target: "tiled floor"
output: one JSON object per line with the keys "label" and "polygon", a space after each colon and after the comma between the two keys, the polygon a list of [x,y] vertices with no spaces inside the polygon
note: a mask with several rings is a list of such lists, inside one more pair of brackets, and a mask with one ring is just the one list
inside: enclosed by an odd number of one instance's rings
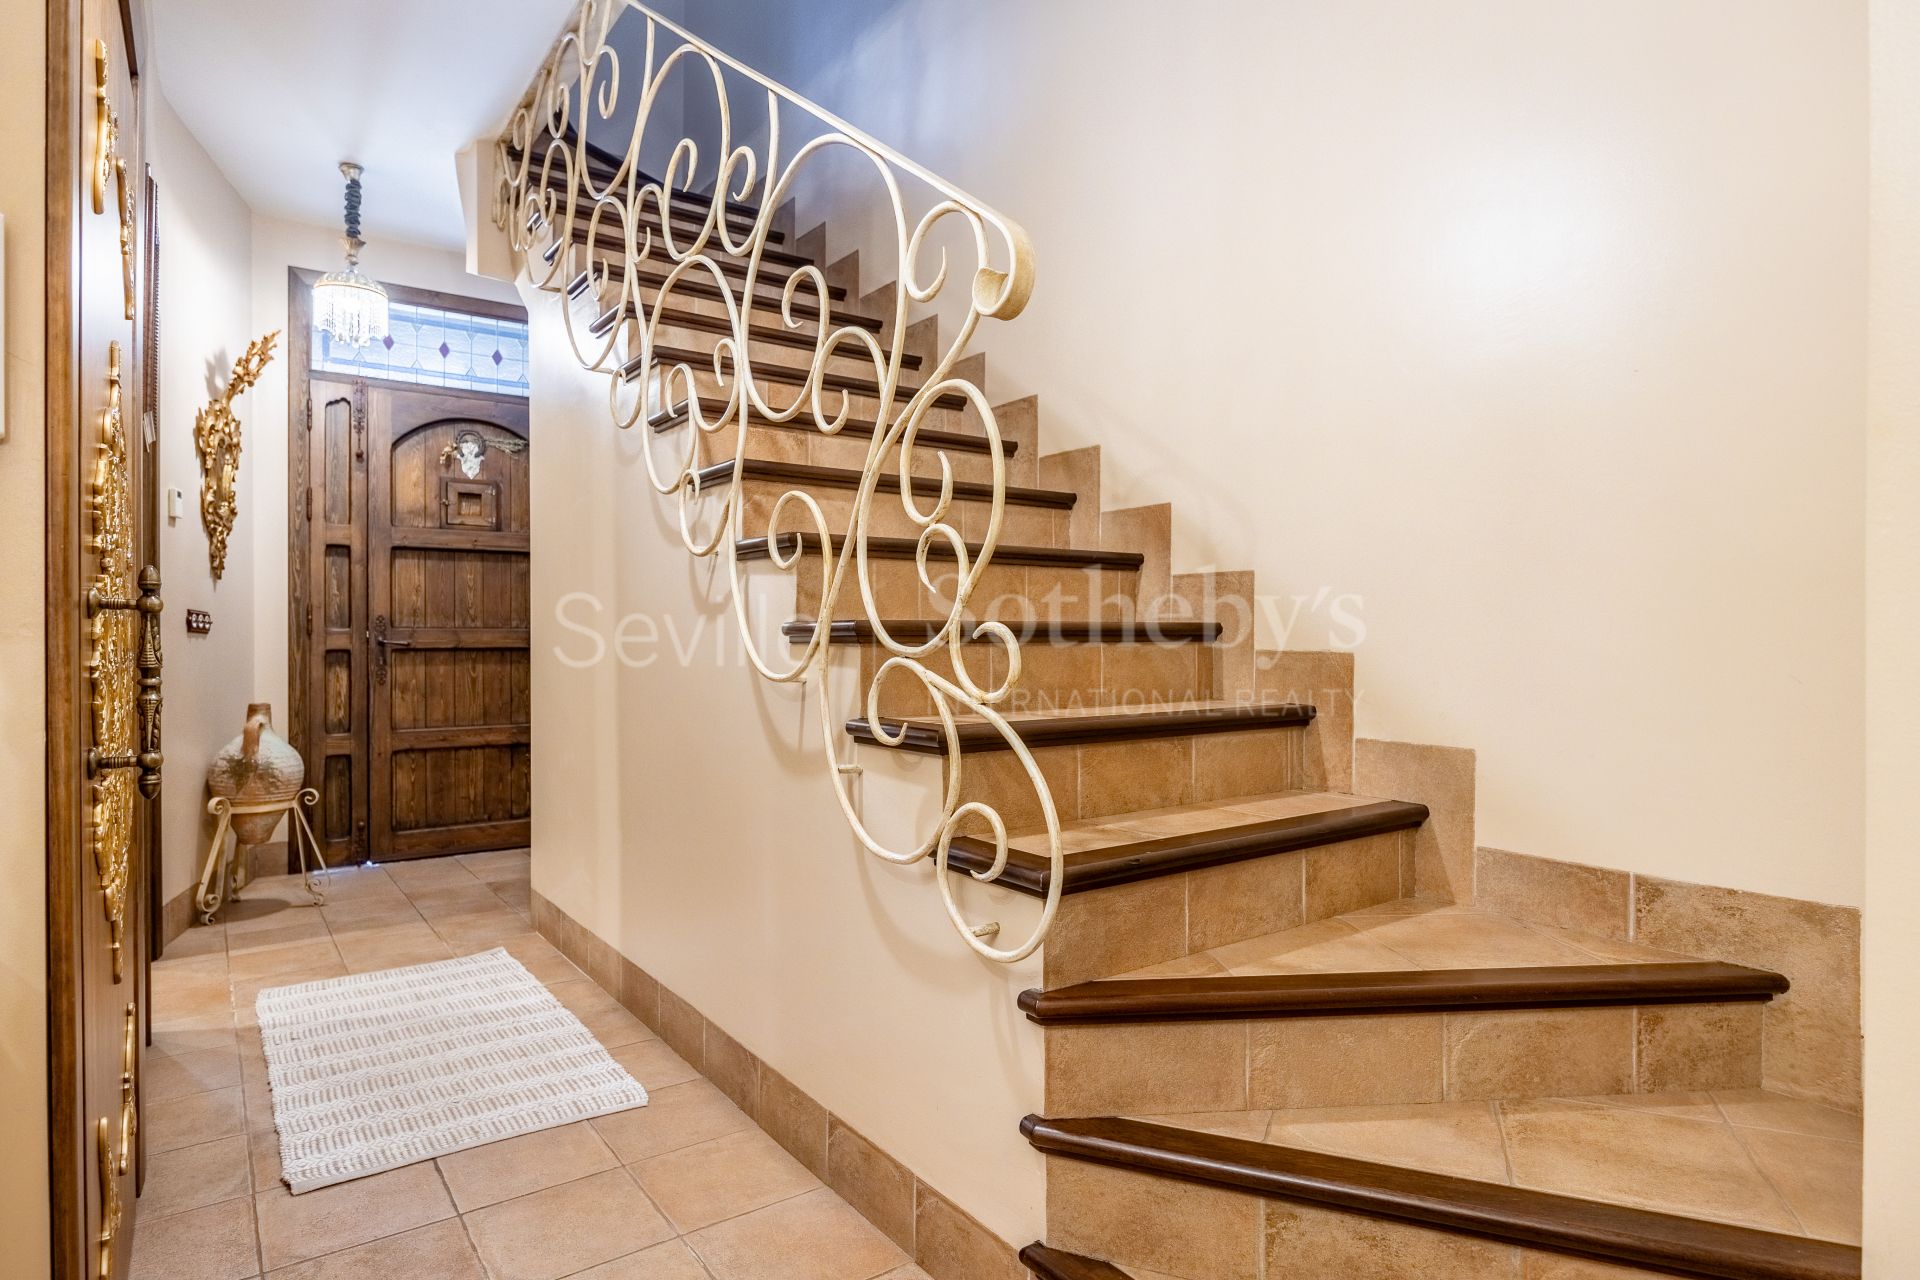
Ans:
{"label": "tiled floor", "polygon": [[1596,1098],[1454,1103],[1141,1117],[1161,1123],[1497,1183],[1853,1244],[1860,1240],[1861,1120],[1855,1115],[1757,1090]]}
{"label": "tiled floor", "polygon": [[[517,851],[338,871],[327,884],[328,906],[314,908],[291,877],[257,881],[215,926],[189,930],[153,969],[154,1045],[145,1062],[147,1181],[138,1207],[133,1280],[414,1280],[875,1280],[928,1280],[897,1247],[769,1138],[738,1108],[530,928],[527,854]],[[648,1107],[494,1144],[295,1197],[281,1183],[265,1067],[251,1006],[262,987],[442,959],[504,945],[571,1008],[650,1092]]]}
{"label": "tiled floor", "polygon": [[1663,963],[1694,959],[1644,945],[1534,925],[1473,907],[1404,898],[1280,932],[1211,949],[1124,975],[1128,977],[1157,977],[1381,971],[1530,966],[1585,966],[1614,963]]}

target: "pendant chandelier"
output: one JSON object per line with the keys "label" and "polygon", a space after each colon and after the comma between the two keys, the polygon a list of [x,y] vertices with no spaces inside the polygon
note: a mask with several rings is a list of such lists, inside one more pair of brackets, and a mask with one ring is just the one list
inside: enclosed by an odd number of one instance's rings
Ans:
{"label": "pendant chandelier", "polygon": [[358,349],[388,334],[389,300],[385,289],[358,269],[358,256],[365,242],[360,238],[361,166],[343,161],[338,168],[346,180],[345,203],[345,269],[324,275],[312,288],[316,325],[334,340]]}

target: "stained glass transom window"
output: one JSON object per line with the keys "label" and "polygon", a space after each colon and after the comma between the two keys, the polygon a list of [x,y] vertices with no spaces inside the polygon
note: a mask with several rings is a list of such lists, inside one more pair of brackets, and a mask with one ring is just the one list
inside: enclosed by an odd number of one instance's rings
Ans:
{"label": "stained glass transom window", "polygon": [[390,306],[389,334],[357,349],[336,341],[316,327],[312,335],[313,369],[322,372],[366,376],[417,384],[526,396],[530,394],[527,367],[528,325],[521,321],[394,302]]}

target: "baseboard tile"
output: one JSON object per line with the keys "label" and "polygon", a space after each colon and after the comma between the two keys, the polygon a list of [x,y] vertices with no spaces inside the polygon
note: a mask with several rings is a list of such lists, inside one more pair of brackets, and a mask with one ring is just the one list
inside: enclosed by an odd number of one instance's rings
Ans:
{"label": "baseboard tile", "polygon": [[802,1090],[701,1014],[697,1008],[618,953],[616,949],[535,891],[531,897],[534,928],[719,1088],[790,1153],[898,1245],[935,1280],[1028,1280],[1029,1273],[1018,1257],[1018,1251]]}

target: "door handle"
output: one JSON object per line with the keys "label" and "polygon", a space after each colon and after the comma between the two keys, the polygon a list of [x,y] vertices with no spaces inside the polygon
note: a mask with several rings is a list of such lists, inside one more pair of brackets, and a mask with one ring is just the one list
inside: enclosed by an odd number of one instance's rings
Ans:
{"label": "door handle", "polygon": [[150,800],[160,794],[163,764],[161,717],[163,670],[160,619],[164,604],[160,594],[161,580],[157,567],[148,564],[138,575],[139,596],[132,601],[104,596],[96,587],[88,594],[89,615],[106,610],[136,610],[140,615],[141,631],[136,662],[138,693],[136,701],[138,748],[132,755],[108,755],[93,747],[88,754],[88,774],[95,776],[107,770],[139,768],[138,791]]}
{"label": "door handle", "polygon": [[374,676],[376,683],[385,684],[388,674],[387,650],[391,648],[406,648],[411,646],[412,640],[390,638],[388,634],[389,624],[385,614],[375,616],[369,636],[376,647],[374,659]]}

